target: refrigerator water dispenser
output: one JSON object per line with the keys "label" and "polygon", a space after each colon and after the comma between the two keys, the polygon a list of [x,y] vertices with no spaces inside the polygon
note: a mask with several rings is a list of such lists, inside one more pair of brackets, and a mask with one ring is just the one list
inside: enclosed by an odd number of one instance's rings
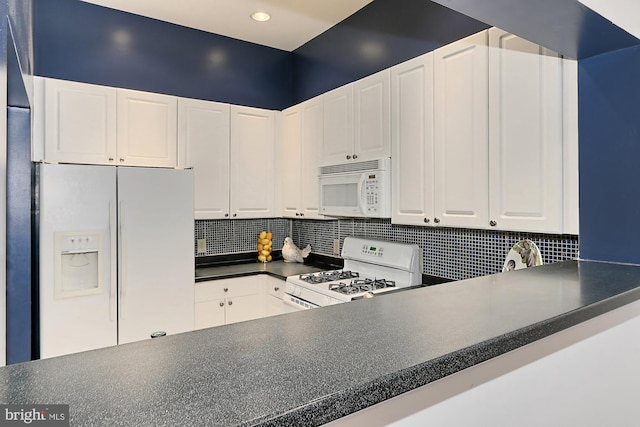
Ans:
{"label": "refrigerator water dispenser", "polygon": [[55,254],[56,258],[55,267],[55,276],[54,295],[56,299],[98,294],[102,292],[102,239],[102,232],[86,232],[80,233],[58,232],[55,235]]}

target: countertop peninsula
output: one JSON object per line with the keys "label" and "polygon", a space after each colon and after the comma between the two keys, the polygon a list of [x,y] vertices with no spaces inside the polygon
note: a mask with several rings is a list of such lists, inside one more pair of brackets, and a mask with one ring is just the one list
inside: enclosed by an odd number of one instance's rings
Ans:
{"label": "countertop peninsula", "polygon": [[70,404],[71,425],[209,425],[317,425],[334,420],[515,349],[632,302],[640,298],[640,266],[581,261],[565,262],[422,288],[369,299],[170,336],[162,338],[0,368],[0,402],[16,404]]}

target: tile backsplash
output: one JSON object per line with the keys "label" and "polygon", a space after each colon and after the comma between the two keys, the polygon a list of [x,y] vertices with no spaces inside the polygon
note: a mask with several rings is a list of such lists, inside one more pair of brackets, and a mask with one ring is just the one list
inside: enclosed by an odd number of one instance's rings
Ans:
{"label": "tile backsplash", "polygon": [[333,256],[333,239],[340,239],[341,248],[344,237],[353,236],[418,244],[423,250],[425,274],[458,280],[500,272],[507,254],[511,247],[520,240],[526,238],[531,239],[539,247],[544,264],[578,258],[578,236],[468,229],[419,227],[391,224],[389,220],[359,219],[343,219],[326,221],[278,219],[249,220],[196,220],[195,239],[207,238],[207,252],[195,256],[212,255],[255,251],[256,237],[261,230],[273,231],[274,250],[281,249],[284,238],[291,232],[294,242],[300,247],[310,244],[314,253]]}

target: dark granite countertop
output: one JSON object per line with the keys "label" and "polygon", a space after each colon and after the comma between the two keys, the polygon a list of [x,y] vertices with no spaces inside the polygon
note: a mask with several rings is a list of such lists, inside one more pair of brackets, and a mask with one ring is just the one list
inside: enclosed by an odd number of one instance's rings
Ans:
{"label": "dark granite countertop", "polygon": [[56,403],[70,404],[72,425],[101,425],[120,426],[143,425],[221,425],[318,425],[341,417],[507,352],[636,300],[640,298],[640,266],[578,261],[560,263],[444,284],[326,307],[213,328],[99,350],[0,368],[0,401],[13,404]]}
{"label": "dark granite countertop", "polygon": [[323,266],[286,262],[281,260],[267,263],[257,262],[251,262],[228,265],[216,266],[200,266],[196,268],[196,282],[228,278],[238,277],[255,274],[267,274],[284,279],[288,276],[312,273],[328,269]]}

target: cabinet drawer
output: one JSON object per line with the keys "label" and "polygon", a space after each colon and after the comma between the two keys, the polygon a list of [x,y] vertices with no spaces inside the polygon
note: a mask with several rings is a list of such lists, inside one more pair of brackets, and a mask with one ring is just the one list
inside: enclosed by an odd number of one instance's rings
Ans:
{"label": "cabinet drawer", "polygon": [[195,301],[200,302],[209,301],[224,298],[228,298],[246,295],[254,294],[259,292],[259,277],[257,275],[238,278],[215,280],[211,281],[195,283]]}

